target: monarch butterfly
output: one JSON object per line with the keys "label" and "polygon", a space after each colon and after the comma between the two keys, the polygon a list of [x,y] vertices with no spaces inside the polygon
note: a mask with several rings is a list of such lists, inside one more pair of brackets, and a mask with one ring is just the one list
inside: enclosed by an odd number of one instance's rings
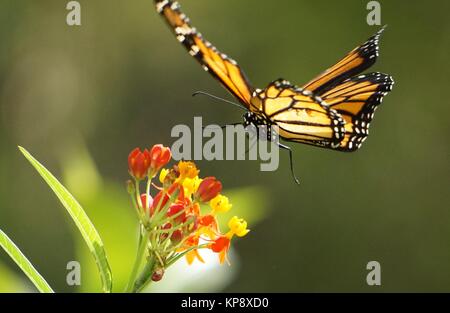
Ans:
{"label": "monarch butterfly", "polygon": [[[394,81],[390,75],[375,72],[364,75],[359,75],[374,64],[379,54],[379,39],[385,28],[377,32],[363,44],[355,48],[336,64],[322,73],[302,87],[298,87],[283,79],[275,80],[262,90],[253,88],[243,71],[234,60],[219,51],[192,26],[188,17],[181,11],[178,3],[170,0],[155,0],[156,9],[165,19],[174,32],[178,40],[198,62],[234,96],[247,111],[244,116],[244,125],[265,126],[277,126],[280,137],[288,141],[297,142],[340,151],[349,152],[358,150],[368,135],[368,130],[376,109],[384,97],[392,88]],[[292,171],[292,152],[290,148],[279,143],[280,147],[289,150]]]}

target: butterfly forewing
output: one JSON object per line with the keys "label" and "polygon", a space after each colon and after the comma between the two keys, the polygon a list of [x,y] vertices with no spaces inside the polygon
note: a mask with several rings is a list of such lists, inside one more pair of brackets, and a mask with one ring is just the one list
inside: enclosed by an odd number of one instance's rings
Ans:
{"label": "butterfly forewing", "polygon": [[383,28],[372,36],[363,44],[354,49],[341,60],[305,85],[304,84],[303,88],[312,92],[317,95],[320,95],[346,79],[363,72],[375,63],[379,53],[379,39],[385,28]]}
{"label": "butterfly forewing", "polygon": [[155,0],[156,7],[159,13],[163,15],[167,22],[174,32],[177,38],[194,58],[198,60],[206,71],[210,72],[213,76],[220,81],[222,85],[236,97],[245,107],[249,108],[251,98],[253,90],[245,75],[236,62],[224,54],[220,52],[206,40],[202,36],[195,28],[191,26],[188,18],[180,11],[180,7],[177,2],[166,0]]}

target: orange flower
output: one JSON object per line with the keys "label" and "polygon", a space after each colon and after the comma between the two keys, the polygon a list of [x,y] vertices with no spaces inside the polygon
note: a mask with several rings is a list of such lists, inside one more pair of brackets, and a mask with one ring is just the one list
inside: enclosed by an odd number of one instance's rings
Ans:
{"label": "orange flower", "polygon": [[197,249],[193,250],[192,250],[186,253],[186,255],[185,255],[187,263],[190,265],[196,260],[194,259],[198,259],[201,263],[205,263],[204,259],[202,258]]}
{"label": "orange flower", "polygon": [[191,213],[195,215],[200,216],[201,212],[200,211],[200,207],[199,203],[196,202],[191,205],[187,205],[188,209],[187,210],[188,213]]}
{"label": "orange flower", "polygon": [[189,214],[187,215],[186,216],[184,222],[188,222],[188,223],[185,228],[186,228],[185,232],[189,234],[197,230],[198,226],[198,219],[197,215],[193,214]]}
{"label": "orange flower", "polygon": [[228,263],[227,254],[230,246],[231,240],[235,235],[239,237],[244,237],[249,231],[247,228],[247,222],[243,219],[235,216],[230,219],[228,224],[230,231],[225,234],[220,236],[214,240],[212,244],[210,245],[210,249],[214,252],[219,253],[219,258],[221,265],[226,259]]}
{"label": "orange flower", "polygon": [[[197,249],[194,249],[187,252],[185,256],[188,263],[190,266],[197,258],[201,263],[205,263],[204,259],[202,258]],[[186,239],[186,240],[184,244],[183,250],[186,250],[193,247],[198,246],[199,242],[199,236],[193,235]]]}
{"label": "orange flower", "polygon": [[140,148],[136,148],[128,155],[128,161],[129,171],[130,175],[134,177],[135,179],[140,180],[144,179],[147,175],[148,170],[150,165],[150,152],[146,149],[142,152]]}
{"label": "orange flower", "polygon": [[198,175],[199,171],[196,166],[195,163],[188,161],[180,161],[178,164],[178,169],[180,174],[179,177],[180,180],[185,180],[183,179],[187,178],[193,179]]}
{"label": "orange flower", "polygon": [[199,224],[203,226],[207,226],[207,227],[211,225],[215,222],[215,219],[213,215],[204,215],[206,216],[201,216],[203,217],[199,220]]}
{"label": "orange flower", "polygon": [[224,235],[226,236],[221,236],[214,240],[212,244],[210,246],[211,250],[216,253],[219,253],[219,260],[221,264],[227,259],[227,253],[230,247],[231,240],[228,236]]}

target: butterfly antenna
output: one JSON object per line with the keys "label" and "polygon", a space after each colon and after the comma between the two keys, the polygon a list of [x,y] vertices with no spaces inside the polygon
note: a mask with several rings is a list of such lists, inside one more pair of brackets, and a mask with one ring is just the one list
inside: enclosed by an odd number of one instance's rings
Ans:
{"label": "butterfly antenna", "polygon": [[213,99],[227,103],[235,106],[243,110],[247,111],[247,108],[239,104],[216,96],[205,92],[199,91],[197,91],[192,94],[193,97],[199,95],[207,96]]}

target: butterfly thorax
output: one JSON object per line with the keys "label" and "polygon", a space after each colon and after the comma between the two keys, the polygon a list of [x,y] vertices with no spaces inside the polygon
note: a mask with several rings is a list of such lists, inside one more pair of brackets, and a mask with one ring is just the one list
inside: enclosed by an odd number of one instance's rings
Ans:
{"label": "butterfly thorax", "polygon": [[276,125],[262,113],[246,112],[243,116],[244,120],[243,126],[252,134],[255,134],[261,140],[274,141],[278,136],[278,131]]}
{"label": "butterfly thorax", "polygon": [[263,113],[261,114],[256,113],[252,112],[248,112],[243,115],[244,121],[244,127],[250,126],[252,125],[257,127],[260,126],[269,126],[273,124]]}

